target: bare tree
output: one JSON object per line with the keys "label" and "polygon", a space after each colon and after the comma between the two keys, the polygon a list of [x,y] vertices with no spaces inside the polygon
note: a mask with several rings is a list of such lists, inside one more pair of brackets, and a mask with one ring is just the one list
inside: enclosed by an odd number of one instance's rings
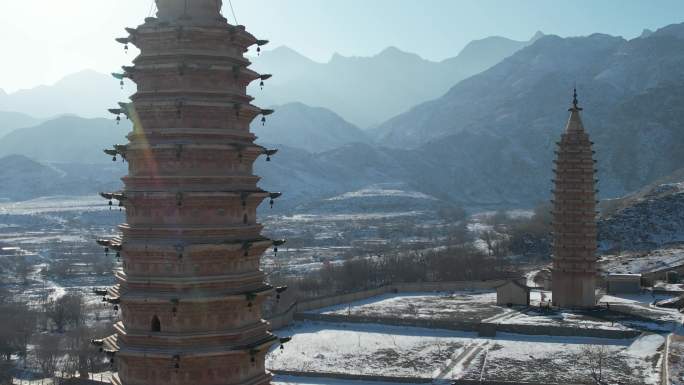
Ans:
{"label": "bare tree", "polygon": [[96,328],[91,328],[84,325],[80,325],[66,334],[65,343],[65,349],[66,353],[65,368],[64,372],[71,374],[77,374],[82,378],[87,378],[89,372],[93,372],[102,361],[102,358],[97,354],[96,350],[90,342],[93,338],[102,336],[106,331]]}
{"label": "bare tree", "polygon": [[455,246],[459,246],[463,245],[472,241],[472,236],[469,230],[465,221],[462,221],[455,225],[449,227],[447,235],[447,241],[448,245]]}
{"label": "bare tree", "polygon": [[46,377],[53,377],[58,366],[60,358],[62,354],[60,347],[60,337],[56,335],[42,334],[37,337],[37,341],[35,343],[35,358],[40,368],[42,375]]}
{"label": "bare tree", "polygon": [[25,358],[27,354],[27,349],[28,341],[35,328],[37,314],[29,308],[25,303],[4,303],[0,305],[0,352],[4,357],[6,361],[10,361],[13,354],[17,354],[20,357]]}
{"label": "bare tree", "polygon": [[12,378],[12,372],[13,366],[11,362],[10,361],[0,360],[0,384],[11,384]]}
{"label": "bare tree", "polygon": [[49,303],[47,307],[47,315],[53,322],[58,332],[63,332],[66,326],[80,326],[84,321],[83,315],[84,305],[82,294],[67,294],[62,297]]}
{"label": "bare tree", "polygon": [[497,237],[495,232],[492,230],[487,230],[482,233],[482,238],[485,243],[487,247],[489,257],[490,255],[491,257],[494,253],[494,248],[496,240]]}
{"label": "bare tree", "polygon": [[608,349],[602,345],[587,345],[582,348],[580,361],[583,361],[583,366],[587,368],[592,381],[597,385],[604,385],[608,383],[604,379],[604,374],[603,370],[606,366],[609,355]]}
{"label": "bare tree", "polygon": [[16,277],[20,280],[20,282],[24,285],[28,284],[28,277],[34,267],[30,264],[29,264],[25,257],[21,256],[17,262],[14,268]]}
{"label": "bare tree", "polygon": [[65,259],[59,259],[51,262],[49,267],[48,274],[59,279],[63,279],[71,277],[75,272],[71,262]]}

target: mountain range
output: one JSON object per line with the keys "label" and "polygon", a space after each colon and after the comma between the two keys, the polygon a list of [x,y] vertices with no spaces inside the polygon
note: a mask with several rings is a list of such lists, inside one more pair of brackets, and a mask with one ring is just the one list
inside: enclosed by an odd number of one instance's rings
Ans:
{"label": "mountain range", "polygon": [[[599,34],[582,37],[562,38],[551,35],[539,36],[490,68],[455,84],[442,96],[418,105],[370,130],[362,130],[340,112],[293,102],[280,105],[264,126],[254,125],[260,143],[277,146],[281,150],[270,162],[260,159],[255,166],[264,188],[285,192],[281,202],[290,207],[309,207],[312,202],[379,184],[404,186],[406,190],[423,193],[438,200],[459,203],[472,208],[513,207],[530,206],[550,198],[554,146],[566,123],[574,84],[578,88],[585,126],[594,141],[600,181],[601,198],[616,197],[637,189],[684,166],[684,131],[681,127],[684,121],[684,23],[665,27],[631,40]],[[19,153],[46,162],[74,163],[81,159],[103,159],[102,148],[124,141],[125,127],[114,127],[111,120],[69,121],[68,117],[59,124],[47,122],[33,129],[20,129],[0,140],[0,154]],[[346,82],[344,92],[329,87],[343,87],[331,81],[311,84],[324,101],[328,93],[343,92],[351,94],[358,92],[353,82]],[[285,68],[300,59],[282,59],[284,69],[279,81],[284,85],[303,76]],[[337,58],[338,62],[366,61],[371,59]],[[366,100],[363,112],[377,108]],[[384,55],[402,57],[406,55],[389,50]],[[403,78],[408,85],[413,78],[408,70]],[[74,139],[88,134],[82,143],[74,143]],[[333,65],[334,59],[326,65],[314,63],[313,67]],[[268,52],[259,60],[268,63]],[[275,76],[268,87],[277,85]]]}
{"label": "mountain range", "polygon": [[0,111],[12,111],[43,119],[50,118],[66,114],[72,114],[88,118],[109,116],[107,109],[117,107],[118,102],[128,100],[128,96],[135,92],[135,86],[127,80],[122,90],[112,76],[89,70],[85,70],[67,76],[52,85],[42,85],[34,88],[23,90],[8,94],[0,90]]}
{"label": "mountain range", "polygon": [[97,167],[81,164],[67,165],[50,165],[38,162],[22,155],[10,155],[5,157],[0,157],[0,200],[6,199],[13,200],[27,200],[44,196],[65,195],[79,196],[90,194],[95,194],[100,191],[115,191],[120,189],[121,183],[117,181],[115,175],[119,176],[126,171],[118,165],[97,165]]}
{"label": "mountain range", "polygon": [[41,122],[41,120],[25,114],[16,112],[6,111],[0,111],[0,138],[5,135],[19,128],[29,127],[34,126]]}
{"label": "mountain range", "polygon": [[[490,67],[541,36],[537,34],[530,42],[521,42],[499,37],[491,37],[471,42],[457,56],[438,63],[423,59],[415,54],[403,52],[393,46],[372,57],[345,57],[335,54],[328,63],[318,63],[286,47],[280,47],[252,58],[254,70],[264,73],[271,73],[275,76],[266,82],[266,88],[262,91],[256,81],[249,89],[250,94],[256,97],[256,103],[262,106],[279,105],[298,102],[317,107],[324,107],[335,112],[346,120],[362,128],[380,123],[420,103],[440,96],[458,81]],[[0,110],[18,112],[41,118],[48,118],[64,114],[72,114],[88,118],[108,116],[107,109],[112,108],[135,92],[135,85],[126,79],[123,91],[111,75],[85,70],[65,77],[53,85],[37,87],[8,94],[0,91]]]}
{"label": "mountain range", "polygon": [[64,116],[44,122],[34,127],[19,128],[0,138],[0,157],[15,154],[22,155],[41,162],[66,163],[100,164],[111,160],[103,153],[104,149],[110,148],[115,144],[126,143],[125,135],[131,130],[130,122],[123,120],[119,126],[111,119],[107,120],[102,118],[86,119],[74,116]]}
{"label": "mountain range", "polygon": [[490,37],[469,43],[457,56],[438,62],[426,60],[415,54],[402,51],[395,47],[390,47],[371,57],[347,57],[336,54],[326,63],[315,62],[286,47],[281,47],[262,53],[261,57],[253,58],[252,68],[261,73],[271,73],[275,76],[266,82],[265,90],[260,90],[257,83],[250,86],[250,94],[256,97],[256,102],[263,105],[284,104],[294,102],[330,109],[354,124],[362,128],[374,126],[418,104],[441,96],[455,84],[492,66],[540,38],[544,34],[538,33],[529,41],[517,41],[501,37]]}
{"label": "mountain range", "polygon": [[680,149],[684,139],[684,24],[666,27],[643,37],[630,40],[599,34],[584,37],[562,38],[550,35],[543,37],[488,70],[458,83],[443,97],[420,105],[386,122],[371,132],[379,144],[423,153],[423,158],[434,164],[427,187],[451,192],[453,197],[464,197],[468,201],[495,201],[519,204],[548,199],[551,182],[554,145],[565,125],[574,84],[579,88],[585,126],[596,144],[601,196],[610,197],[622,195],[684,166],[684,154]]}

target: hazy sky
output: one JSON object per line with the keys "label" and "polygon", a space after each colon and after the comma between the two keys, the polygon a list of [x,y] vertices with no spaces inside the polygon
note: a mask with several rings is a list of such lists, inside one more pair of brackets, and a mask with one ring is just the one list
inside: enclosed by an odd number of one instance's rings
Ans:
{"label": "hazy sky", "polygon": [[[684,0],[386,0],[232,0],[238,21],[259,38],[270,39],[272,48],[286,45],[318,61],[327,61],[334,51],[350,57],[372,55],[391,45],[433,60],[439,60],[456,55],[468,41],[492,35],[498,35],[525,41],[538,30],[563,36],[574,36],[600,32],[632,38],[638,36],[644,28],[654,29],[672,23],[684,22]],[[152,11],[153,0],[0,0],[0,88],[10,92],[43,84],[51,84],[67,74],[90,68],[103,72],[110,72],[129,62],[135,55],[134,50],[125,56],[121,45],[113,41],[115,37],[125,36],[124,27],[138,25]],[[225,0],[223,13],[232,21],[232,16]]]}

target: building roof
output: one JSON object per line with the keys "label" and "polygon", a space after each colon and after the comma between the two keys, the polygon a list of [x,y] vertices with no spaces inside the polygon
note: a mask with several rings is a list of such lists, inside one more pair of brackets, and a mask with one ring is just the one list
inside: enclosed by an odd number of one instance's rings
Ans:
{"label": "building roof", "polygon": [[618,280],[623,279],[621,280],[637,279],[641,279],[642,275],[643,274],[629,274],[611,273],[613,274],[608,274],[607,279]]}
{"label": "building roof", "polygon": [[508,281],[495,287],[497,289],[501,287],[506,286],[510,284],[512,284],[518,287],[526,290],[530,292],[531,288],[518,282],[517,280],[508,280]]}

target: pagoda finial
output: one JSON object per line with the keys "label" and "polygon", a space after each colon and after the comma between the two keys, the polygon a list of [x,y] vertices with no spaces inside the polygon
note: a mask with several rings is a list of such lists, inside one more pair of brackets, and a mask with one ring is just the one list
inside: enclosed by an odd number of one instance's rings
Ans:
{"label": "pagoda finial", "polygon": [[569,111],[582,111],[582,108],[580,107],[579,106],[577,90],[576,85],[573,90],[573,104],[572,108],[569,109]]}

